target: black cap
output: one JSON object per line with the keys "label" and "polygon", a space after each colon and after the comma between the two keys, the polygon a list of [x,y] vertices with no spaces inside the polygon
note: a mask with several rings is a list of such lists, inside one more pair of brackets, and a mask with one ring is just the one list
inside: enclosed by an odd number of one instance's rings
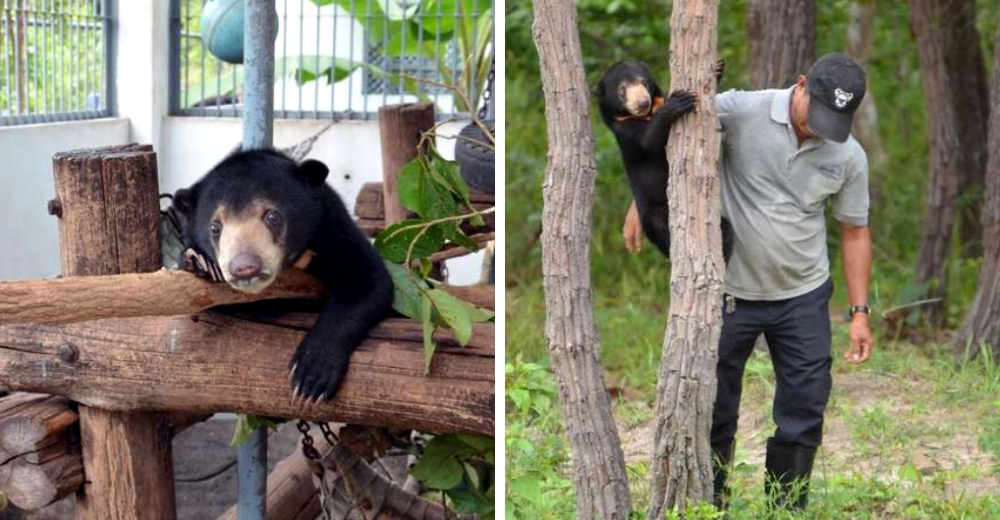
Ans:
{"label": "black cap", "polygon": [[811,131],[823,138],[842,143],[849,137],[854,112],[860,104],[866,92],[866,75],[863,69],[848,55],[840,53],[832,53],[824,56],[815,62],[807,76],[807,81],[810,100],[808,115],[808,126]]}

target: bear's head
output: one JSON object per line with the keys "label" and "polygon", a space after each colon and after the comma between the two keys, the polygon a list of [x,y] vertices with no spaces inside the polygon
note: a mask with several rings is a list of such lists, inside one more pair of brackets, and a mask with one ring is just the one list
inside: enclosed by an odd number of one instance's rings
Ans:
{"label": "bear's head", "polygon": [[663,101],[663,94],[649,69],[644,63],[632,61],[623,61],[615,64],[607,71],[595,89],[595,93],[603,116],[606,120],[639,119],[649,118]]}
{"label": "bear's head", "polygon": [[270,150],[236,152],[226,158],[190,188],[180,190],[174,194],[173,205],[183,218],[186,245],[195,247],[217,265],[227,283],[234,288],[245,293],[258,293],[266,289],[283,269],[293,264],[307,249],[323,217],[323,200],[321,196],[329,169],[321,162],[311,159],[299,164],[281,153]]}

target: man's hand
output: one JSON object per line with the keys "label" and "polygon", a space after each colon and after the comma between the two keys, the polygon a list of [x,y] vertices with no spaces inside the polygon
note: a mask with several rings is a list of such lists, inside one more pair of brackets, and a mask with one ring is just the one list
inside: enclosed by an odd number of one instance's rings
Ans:
{"label": "man's hand", "polygon": [[631,253],[636,253],[640,252],[642,248],[643,236],[642,226],[637,207],[634,201],[633,201],[627,213],[622,231],[625,241],[626,249]]}
{"label": "man's hand", "polygon": [[851,345],[850,349],[846,352],[844,357],[847,362],[853,364],[858,364],[866,362],[869,359],[873,345],[872,337],[868,323],[868,315],[863,313],[855,313],[852,318],[849,333]]}

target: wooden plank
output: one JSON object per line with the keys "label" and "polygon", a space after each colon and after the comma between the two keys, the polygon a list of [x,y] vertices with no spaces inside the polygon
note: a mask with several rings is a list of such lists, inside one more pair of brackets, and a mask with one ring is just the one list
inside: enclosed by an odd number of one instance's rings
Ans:
{"label": "wooden plank", "polygon": [[[36,325],[0,325],[0,385],[9,389],[53,393],[90,406],[122,411],[155,410],[199,413],[232,412],[414,429],[436,433],[457,432],[494,436],[494,329],[491,324],[475,326],[470,348],[458,347],[445,333],[428,375],[424,376],[424,357],[420,324],[404,319],[386,319],[354,353],[344,385],[333,401],[305,406],[294,401],[289,387],[287,361],[316,316],[301,320],[297,329],[257,323],[215,313],[186,317],[128,318],[58,326]],[[80,353],[72,364],[59,360],[59,347],[69,344]]]}
{"label": "wooden plank", "polygon": [[[371,182],[364,184],[355,202],[354,211],[355,216],[363,219],[384,220],[384,207],[383,200],[382,183],[378,182]],[[495,199],[493,195],[469,189],[469,200],[476,209],[481,210],[495,206]]]}

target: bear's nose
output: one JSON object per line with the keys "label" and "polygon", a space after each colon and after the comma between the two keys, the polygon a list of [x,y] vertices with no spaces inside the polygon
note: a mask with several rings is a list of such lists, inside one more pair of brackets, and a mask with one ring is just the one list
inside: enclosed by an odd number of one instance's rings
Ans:
{"label": "bear's nose", "polygon": [[259,256],[248,253],[241,253],[232,259],[229,265],[229,272],[235,277],[241,279],[249,279],[259,274],[261,270],[261,260]]}
{"label": "bear's nose", "polygon": [[650,98],[646,97],[647,98],[640,99],[638,103],[638,107],[640,111],[644,112],[648,110],[650,107],[651,102]]}

